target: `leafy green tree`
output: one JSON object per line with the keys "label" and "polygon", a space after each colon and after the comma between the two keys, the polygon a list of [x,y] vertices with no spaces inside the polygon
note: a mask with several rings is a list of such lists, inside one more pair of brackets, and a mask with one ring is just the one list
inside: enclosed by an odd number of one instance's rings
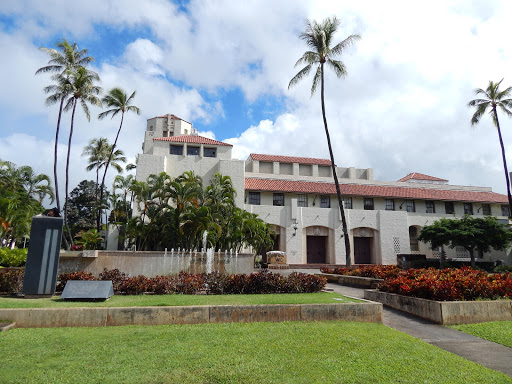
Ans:
{"label": "leafy green tree", "polygon": [[42,67],[37,70],[35,74],[48,73],[58,73],[52,78],[57,82],[44,88],[44,92],[51,95],[46,98],[46,105],[51,105],[59,103],[59,110],[56,130],[55,134],[54,155],[54,180],[57,209],[61,210],[58,185],[57,168],[58,141],[60,129],[60,125],[64,103],[70,92],[69,81],[69,74],[80,67],[85,67],[95,59],[87,55],[88,51],[85,49],[79,51],[76,43],[70,44],[66,39],[62,39],[62,41],[57,43],[57,49],[42,47],[40,49],[49,55],[50,59],[47,66]]}
{"label": "leafy green tree", "polygon": [[47,195],[53,202],[53,193],[49,177],[43,174],[36,174],[30,166],[22,166],[18,167],[14,164],[10,162],[0,160],[0,246],[4,245],[9,246],[14,244],[16,240],[29,235],[31,222],[33,216],[43,211],[42,201]]}
{"label": "leafy green tree", "polygon": [[95,229],[91,229],[86,231],[82,230],[76,236],[78,239],[76,243],[79,245],[83,246],[83,249],[88,250],[93,250],[100,249],[103,239],[99,232]]}
{"label": "leafy green tree", "polygon": [[475,90],[475,95],[481,95],[481,98],[472,100],[467,105],[471,107],[476,107],[476,110],[471,119],[471,125],[478,124],[482,116],[488,111],[497,129],[501,150],[502,158],[505,174],[507,189],[507,193],[509,205],[509,217],[512,217],[512,198],[510,186],[509,174],[506,159],[505,150],[500,127],[497,111],[499,109],[509,117],[512,117],[512,98],[511,100],[512,87],[508,87],[504,90],[500,90],[499,87],[503,79],[497,83],[490,81],[485,91],[479,88]]}
{"label": "leafy green tree", "polygon": [[[80,66],[77,70],[70,74],[69,83],[71,89],[70,96],[64,108],[65,111],[72,110],[70,130],[68,141],[67,157],[66,162],[66,172],[65,189],[66,203],[69,189],[69,164],[72,138],[73,134],[75,113],[77,104],[80,104],[89,122],[90,120],[90,114],[88,104],[99,106],[101,106],[101,100],[97,97],[102,91],[101,87],[95,85],[95,81],[100,81],[99,76],[94,72],[90,71]],[[67,228],[69,228],[67,221],[67,212],[66,208],[67,204],[65,204],[64,215],[64,222]],[[74,243],[73,238],[69,232],[70,238],[70,244]]]}
{"label": "leafy green tree", "polygon": [[316,70],[313,80],[311,91],[311,97],[314,94],[319,83],[321,88],[321,103],[323,120],[328,146],[333,174],[343,226],[346,257],[346,264],[351,266],[350,239],[338,180],[328,127],[325,109],[324,90],[324,66],[327,65],[335,74],[339,78],[345,77],[347,73],[345,66],[342,61],[335,60],[334,57],[343,53],[344,50],[360,39],[360,35],[351,35],[342,41],[332,47],[334,36],[341,22],[335,17],[326,19],[321,23],[306,21],[306,28],[304,32],[300,34],[300,38],[305,41],[310,50],[306,51],[300,59],[296,62],[295,67],[301,65],[305,65],[289,82],[288,89],[299,83],[304,77],[308,76],[312,69],[316,66]]}
{"label": "leafy green tree", "polygon": [[[99,114],[97,118],[102,119],[110,115],[114,118],[117,114],[121,113],[121,120],[114,143],[111,149],[110,155],[106,163],[101,185],[101,191],[103,189],[108,168],[113,158],[115,150],[122,126],[125,112],[134,112],[138,115],[140,115],[140,109],[133,105],[131,105],[136,93],[135,91],[128,97],[126,93],[120,88],[113,88],[103,97],[102,101],[109,109]],[[100,195],[100,199],[104,198]]]}
{"label": "leafy green tree", "polygon": [[[87,171],[96,170],[96,199],[104,203],[105,202],[98,198],[98,191],[100,190],[99,179],[99,172],[101,168],[105,167],[111,154],[112,147],[106,138],[99,138],[97,139],[92,139],[88,145],[83,149],[82,156],[88,156],[88,165],[86,168]],[[118,149],[112,155],[111,165],[120,173],[124,170],[119,163],[123,163],[127,161],[123,151]],[[99,232],[101,225],[101,210],[97,211],[96,228]]]}
{"label": "leafy green tree", "polygon": [[482,253],[488,252],[492,249],[500,251],[507,249],[510,245],[512,241],[512,229],[507,225],[499,223],[496,217],[489,216],[482,218],[476,218],[466,214],[462,219],[451,219],[443,218],[434,222],[433,225],[424,226],[417,240],[430,243],[432,248],[437,248],[444,245],[448,245],[451,249],[457,246],[463,247],[470,253],[471,265],[475,267],[475,251],[477,250]]}
{"label": "leafy green tree", "polygon": [[95,228],[96,216],[95,218],[96,200],[96,185],[94,181],[90,180],[83,180],[70,192],[68,201],[65,207],[68,214],[68,221],[69,231],[74,238],[80,231],[87,231]]}

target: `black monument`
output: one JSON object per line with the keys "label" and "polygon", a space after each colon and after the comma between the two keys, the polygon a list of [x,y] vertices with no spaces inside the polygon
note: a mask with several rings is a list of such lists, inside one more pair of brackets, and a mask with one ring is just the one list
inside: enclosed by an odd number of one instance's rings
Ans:
{"label": "black monument", "polygon": [[47,297],[55,293],[61,241],[63,226],[63,219],[60,217],[42,216],[33,216],[30,234],[30,240],[24,277],[23,292],[25,296]]}

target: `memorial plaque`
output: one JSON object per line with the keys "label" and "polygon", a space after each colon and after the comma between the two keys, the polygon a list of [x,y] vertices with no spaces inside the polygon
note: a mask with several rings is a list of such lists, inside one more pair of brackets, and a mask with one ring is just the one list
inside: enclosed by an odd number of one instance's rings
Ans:
{"label": "memorial plaque", "polygon": [[114,295],[112,281],[97,281],[75,280],[68,280],[61,295],[61,299],[68,300],[79,300],[83,301],[90,300],[105,300]]}

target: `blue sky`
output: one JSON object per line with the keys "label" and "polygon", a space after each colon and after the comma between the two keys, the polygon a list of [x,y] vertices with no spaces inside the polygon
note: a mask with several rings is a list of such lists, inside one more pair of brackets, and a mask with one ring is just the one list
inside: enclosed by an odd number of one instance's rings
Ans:
{"label": "blue sky", "polygon": [[[310,97],[311,76],[289,91],[288,83],[298,70],[294,65],[306,48],[298,36],[303,28],[305,19],[319,20],[335,15],[342,21],[335,41],[356,33],[362,37],[358,43],[344,52],[341,58],[348,70],[348,76],[341,80],[328,73],[326,80],[326,108],[337,164],[341,166],[372,167],[378,180],[396,180],[411,172],[420,172],[447,179],[453,184],[488,186],[501,193],[505,192],[503,168],[495,129],[488,118],[472,129],[470,125],[471,112],[466,103],[474,97],[474,88],[485,88],[490,79],[512,85],[512,53],[506,38],[512,6],[508,1],[432,1],[427,4],[405,1],[330,2],[326,1],[206,0],[173,2],[165,0],[127,1],[91,0],[87,2],[8,0],[0,3],[0,46],[4,55],[0,77],[0,158],[52,175],[53,145],[57,108],[45,106],[42,88],[51,82],[49,76],[33,74],[49,60],[37,47],[52,47],[62,38],[75,42],[97,60],[91,68],[99,73],[104,90],[119,86],[128,92],[137,91],[135,102],[142,110],[141,116],[126,116],[119,144],[132,162],[140,151],[146,119],[169,112],[189,121],[203,134],[234,144],[233,156],[244,160],[250,152],[326,158],[328,154],[322,124],[319,94]],[[73,186],[94,174],[85,172],[86,160],[79,155],[91,139],[102,136],[114,141],[118,120],[96,120],[99,108],[93,108],[91,123],[79,111],[72,148]],[[512,165],[512,121],[503,115],[502,124],[507,153]],[[65,114],[59,154],[64,155],[69,116]]]}

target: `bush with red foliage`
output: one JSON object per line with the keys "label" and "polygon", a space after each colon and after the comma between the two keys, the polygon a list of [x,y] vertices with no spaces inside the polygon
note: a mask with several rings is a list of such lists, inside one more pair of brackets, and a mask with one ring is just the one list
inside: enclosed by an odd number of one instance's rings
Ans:
{"label": "bush with red foliage", "polygon": [[127,277],[125,273],[119,271],[119,269],[115,269],[109,270],[105,268],[102,270],[104,271],[99,274],[99,280],[106,281],[112,281],[114,291],[119,291],[120,286],[122,283]]}
{"label": "bush with red foliage", "polygon": [[0,292],[5,293],[16,293],[21,292],[23,286],[24,272],[23,268],[10,269],[12,268],[6,268],[0,272]]}
{"label": "bush with red foliage", "polygon": [[58,281],[56,288],[57,293],[58,292],[62,292],[68,280],[95,280],[94,276],[90,273],[83,271],[77,271],[79,272],[75,272],[59,274],[57,279]]}
{"label": "bush with red foliage", "polygon": [[360,265],[362,266],[341,267],[337,267],[333,269],[325,268],[321,268],[321,272],[325,273],[354,276],[375,278],[382,279],[386,279],[398,276],[402,269],[395,265]]}
{"label": "bush with red foliage", "polygon": [[439,301],[452,301],[486,299],[494,299],[505,298],[512,299],[512,273],[500,274],[494,274],[472,269],[469,267],[465,267],[458,269],[446,269],[440,270],[432,268],[424,269],[411,269],[403,272],[397,277],[388,279],[379,284],[378,289],[382,291],[387,292]]}
{"label": "bush with red foliage", "polygon": [[143,275],[137,275],[139,276],[129,277],[123,280],[119,286],[119,292],[126,294],[132,295],[136,295],[151,291],[150,286],[150,279]]}

